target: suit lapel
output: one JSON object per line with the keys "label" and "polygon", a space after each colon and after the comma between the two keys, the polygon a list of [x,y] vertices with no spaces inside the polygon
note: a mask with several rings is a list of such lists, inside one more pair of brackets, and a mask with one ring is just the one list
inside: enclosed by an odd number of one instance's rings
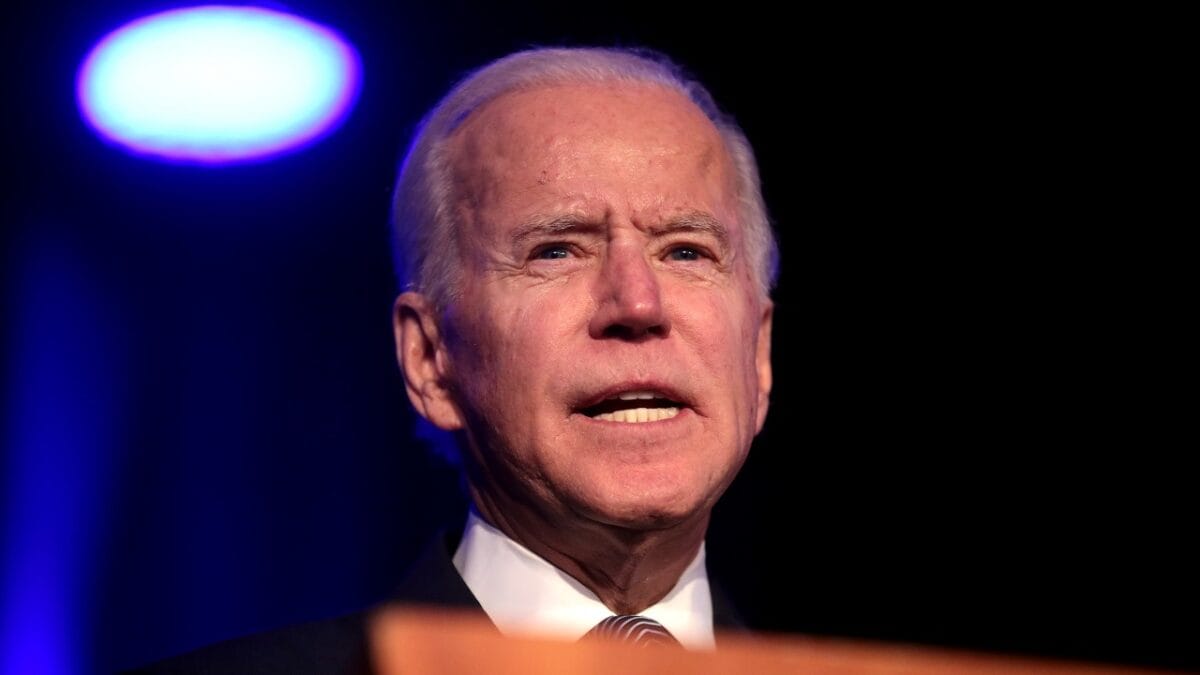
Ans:
{"label": "suit lapel", "polygon": [[484,612],[482,607],[465,583],[453,564],[451,550],[457,543],[457,537],[447,532],[442,532],[410,567],[405,578],[391,598],[391,603],[437,605]]}

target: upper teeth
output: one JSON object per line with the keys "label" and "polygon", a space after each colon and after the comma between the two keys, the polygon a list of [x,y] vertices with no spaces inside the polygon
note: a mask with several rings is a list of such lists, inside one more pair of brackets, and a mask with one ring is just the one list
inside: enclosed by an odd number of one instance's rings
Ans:
{"label": "upper teeth", "polygon": [[[636,423],[641,422],[653,422],[672,418],[679,413],[679,407],[652,408],[639,407],[598,414],[593,418],[604,421]],[[617,394],[615,398],[625,401],[662,399],[661,395],[648,391],[633,391]]]}

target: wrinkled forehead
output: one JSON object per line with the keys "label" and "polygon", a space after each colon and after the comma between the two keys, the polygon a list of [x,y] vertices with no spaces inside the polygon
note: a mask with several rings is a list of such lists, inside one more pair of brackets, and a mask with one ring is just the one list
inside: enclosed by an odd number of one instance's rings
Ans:
{"label": "wrinkled forehead", "polygon": [[507,93],[490,100],[467,117],[446,142],[459,198],[479,203],[497,199],[497,189],[521,189],[524,184],[534,190],[557,181],[629,181],[645,179],[644,188],[698,185],[722,197],[720,201],[732,203],[736,187],[733,164],[720,133],[703,112],[683,94],[658,84],[638,83],[551,84]]}
{"label": "wrinkled forehead", "polygon": [[581,137],[619,130],[627,134],[635,127],[642,129],[646,141],[681,130],[699,143],[720,141],[715,126],[695,104],[680,92],[655,83],[613,82],[609,83],[562,83],[533,86],[501,94],[480,106],[462,121],[452,135],[461,138],[471,138],[482,132],[493,139],[501,131],[523,134],[571,129]]}

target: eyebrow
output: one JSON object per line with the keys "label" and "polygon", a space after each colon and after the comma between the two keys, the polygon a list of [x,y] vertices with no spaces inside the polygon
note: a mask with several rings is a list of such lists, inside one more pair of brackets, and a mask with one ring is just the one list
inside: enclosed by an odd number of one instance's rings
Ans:
{"label": "eyebrow", "polygon": [[[606,224],[577,215],[570,214],[553,216],[534,216],[512,233],[512,242],[520,248],[526,241],[569,232],[595,233],[604,231]],[[681,232],[690,232],[706,234],[713,237],[722,248],[729,249],[729,233],[724,224],[708,213],[700,211],[690,211],[677,216],[662,224],[652,226],[646,229],[652,236],[659,237]]]}
{"label": "eyebrow", "polygon": [[567,232],[579,232],[592,233],[602,231],[605,226],[601,223],[580,217],[576,215],[560,215],[556,216],[534,216],[515,230],[511,237],[514,244],[519,248],[529,240],[541,238]]}
{"label": "eyebrow", "polygon": [[689,211],[674,218],[663,224],[648,228],[652,235],[657,236],[667,235],[678,232],[689,232],[706,234],[715,238],[722,249],[729,250],[730,244],[730,239],[727,227],[710,214],[700,211]]}

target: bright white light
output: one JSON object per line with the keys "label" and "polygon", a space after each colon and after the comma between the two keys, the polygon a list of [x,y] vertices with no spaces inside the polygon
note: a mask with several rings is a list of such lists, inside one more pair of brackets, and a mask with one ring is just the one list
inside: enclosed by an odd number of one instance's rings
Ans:
{"label": "bright white light", "polygon": [[83,116],[99,134],[132,151],[178,161],[220,163],[258,159],[307,145],[333,130],[347,115],[357,96],[360,78],[358,58],[353,49],[332,30],[289,14],[259,8],[239,6],[202,6],[164,12],[136,20],[107,35],[93,48],[80,67],[76,89]]}

